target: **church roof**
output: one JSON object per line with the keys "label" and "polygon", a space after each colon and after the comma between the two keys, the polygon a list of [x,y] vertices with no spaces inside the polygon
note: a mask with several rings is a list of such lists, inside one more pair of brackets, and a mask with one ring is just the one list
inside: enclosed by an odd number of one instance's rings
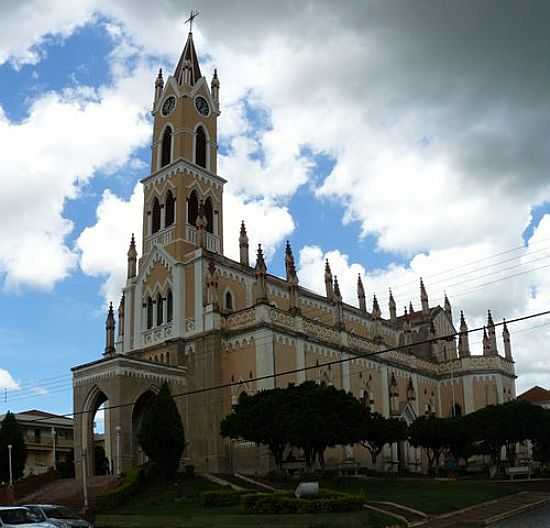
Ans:
{"label": "church roof", "polygon": [[550,391],[543,388],[539,386],[535,386],[518,396],[518,399],[531,402],[543,402],[550,401]]}
{"label": "church roof", "polygon": [[190,31],[186,43],[175,70],[174,76],[179,85],[182,85],[184,80],[183,73],[184,75],[184,66],[188,60],[191,68],[191,74],[190,85],[193,86],[202,76],[196,51],[193,40],[192,34]]}

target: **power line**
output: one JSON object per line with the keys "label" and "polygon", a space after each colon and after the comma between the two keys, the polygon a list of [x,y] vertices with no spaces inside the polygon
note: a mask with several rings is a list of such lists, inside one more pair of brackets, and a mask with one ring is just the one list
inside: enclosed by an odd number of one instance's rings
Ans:
{"label": "power line", "polygon": [[[449,339],[459,336],[462,332],[453,332],[453,333],[424,340],[411,344],[406,344],[367,353],[360,353],[352,351],[341,351],[352,356],[329,361],[315,365],[306,366],[298,368],[248,379],[246,383],[266,381],[274,378],[291,375],[334,365],[342,364],[359,359],[367,359],[371,357],[394,351],[407,350],[414,346],[429,344],[437,341]],[[230,388],[234,386],[242,385],[243,382],[230,382],[178,393],[171,396],[175,399]],[[506,323],[510,325],[518,322],[532,319],[543,316],[550,315],[550,310],[545,311],[510,319]],[[104,407],[104,410],[108,410],[133,406],[135,402],[125,403]],[[58,416],[63,417],[74,417],[78,415],[87,414],[91,413],[91,410],[84,410],[73,413],[66,413]],[[484,330],[485,326],[469,329],[466,333],[468,334]],[[31,420],[28,422],[38,422],[50,419],[48,416]],[[506,322],[502,321],[494,324],[495,327],[502,326]]]}

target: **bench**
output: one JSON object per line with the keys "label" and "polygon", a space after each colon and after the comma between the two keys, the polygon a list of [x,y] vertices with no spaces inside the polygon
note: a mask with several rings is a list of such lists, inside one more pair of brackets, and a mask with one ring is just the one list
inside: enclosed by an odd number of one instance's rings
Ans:
{"label": "bench", "polygon": [[509,467],[505,469],[506,474],[509,475],[511,480],[514,480],[514,477],[521,475],[525,475],[529,480],[531,475],[530,466],[526,465],[524,466],[519,466]]}

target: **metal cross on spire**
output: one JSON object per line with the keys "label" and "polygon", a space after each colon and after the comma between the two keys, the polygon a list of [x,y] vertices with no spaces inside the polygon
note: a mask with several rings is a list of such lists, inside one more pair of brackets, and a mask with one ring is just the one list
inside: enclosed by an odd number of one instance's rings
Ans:
{"label": "metal cross on spire", "polygon": [[185,23],[189,23],[190,29],[189,27],[189,32],[192,33],[192,27],[194,19],[199,15],[199,12],[197,11],[191,10],[190,15],[190,16],[185,22]]}

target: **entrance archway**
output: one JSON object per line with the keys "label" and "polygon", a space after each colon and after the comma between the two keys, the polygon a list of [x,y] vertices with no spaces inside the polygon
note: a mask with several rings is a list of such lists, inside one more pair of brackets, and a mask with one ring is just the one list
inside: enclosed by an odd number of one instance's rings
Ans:
{"label": "entrance archway", "polygon": [[105,474],[111,472],[112,466],[111,437],[109,399],[107,395],[100,389],[96,386],[90,392],[84,409],[85,415],[82,421],[82,449],[86,451],[87,457],[88,474],[95,475]]}
{"label": "entrance archway", "polygon": [[150,389],[141,394],[135,403],[132,412],[132,435],[133,457],[133,463],[138,466],[143,464],[148,460],[140,445],[138,439],[138,434],[144,414],[147,409],[151,404],[156,395],[154,389]]}

